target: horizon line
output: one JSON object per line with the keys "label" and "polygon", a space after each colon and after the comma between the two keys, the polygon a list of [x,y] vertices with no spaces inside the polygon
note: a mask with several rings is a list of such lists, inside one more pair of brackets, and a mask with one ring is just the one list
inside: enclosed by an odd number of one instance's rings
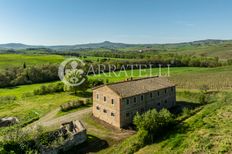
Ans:
{"label": "horizon line", "polygon": [[106,41],[92,42],[81,43],[73,44],[55,44],[51,45],[47,44],[34,44],[18,42],[12,42],[4,43],[0,43],[0,45],[17,44],[25,45],[30,46],[42,46],[46,47],[63,46],[70,46],[83,45],[94,44],[98,44],[107,42],[112,43],[116,43],[132,45],[160,45],[171,44],[175,44],[188,43],[202,41],[231,41],[232,39],[197,39],[199,40],[185,41],[169,42],[163,43],[159,42],[155,43],[131,43],[112,41],[104,40]]}

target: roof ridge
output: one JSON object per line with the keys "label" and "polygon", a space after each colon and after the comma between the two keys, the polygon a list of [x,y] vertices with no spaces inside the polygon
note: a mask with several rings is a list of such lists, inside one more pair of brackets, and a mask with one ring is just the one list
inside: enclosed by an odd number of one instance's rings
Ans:
{"label": "roof ridge", "polygon": [[[143,93],[146,93],[150,91],[153,91],[166,88],[175,86],[176,85],[172,83],[167,79],[169,78],[163,77],[154,76],[150,76],[148,77],[138,78],[133,80],[129,80],[118,82],[107,84],[102,85],[97,87],[95,87],[95,89],[103,87],[106,87],[110,89],[122,98],[128,97]],[[134,81],[136,82],[131,82]]]}
{"label": "roof ridge", "polygon": [[112,83],[104,84],[104,85],[108,86],[109,85],[113,85],[127,82],[137,81],[146,79],[155,78],[159,78],[159,76],[151,76],[149,77],[145,77],[139,78],[128,80],[121,81]]}

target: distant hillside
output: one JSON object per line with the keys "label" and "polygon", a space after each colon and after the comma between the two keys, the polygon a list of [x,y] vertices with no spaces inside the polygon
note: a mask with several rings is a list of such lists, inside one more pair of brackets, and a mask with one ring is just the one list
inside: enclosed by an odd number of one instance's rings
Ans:
{"label": "distant hillside", "polygon": [[160,44],[132,44],[118,43],[114,43],[109,41],[105,41],[100,43],[91,43],[85,44],[69,45],[65,45],[49,46],[39,45],[41,46],[29,45],[18,43],[12,43],[4,44],[0,44],[0,48],[5,49],[18,49],[37,48],[47,48],[59,50],[63,50],[68,49],[68,50],[75,49],[83,49],[106,48],[112,49],[121,48],[140,47],[145,47],[152,48],[150,47],[161,48],[168,48],[179,47],[189,45],[189,46],[200,45],[214,45],[226,43],[232,43],[232,41],[226,40],[203,40],[199,41],[190,42],[178,43]]}
{"label": "distant hillside", "polygon": [[103,48],[113,49],[116,48],[122,48],[133,47],[137,45],[128,44],[120,43],[115,43],[107,41],[104,42],[98,43],[81,44],[79,45],[74,45],[58,46],[49,46],[48,48],[54,49],[57,50],[68,50],[83,49],[88,49]]}
{"label": "distant hillside", "polygon": [[30,48],[31,46],[19,43],[10,43],[6,44],[0,44],[0,48],[7,49],[21,49]]}
{"label": "distant hillside", "polygon": [[[35,50],[39,49],[37,50],[43,49],[43,51],[50,52],[55,50],[59,52],[68,51],[73,51],[75,52],[84,50],[84,52],[92,51],[95,52],[102,51],[98,49],[104,49],[104,51],[115,51],[132,52],[136,52],[141,51],[149,53],[147,54],[169,53],[187,54],[195,56],[201,56],[218,57],[221,59],[231,59],[232,57],[232,40],[214,40],[210,39],[208,40],[204,40],[189,42],[178,43],[160,44],[135,44],[115,43],[107,41],[106,41],[99,43],[94,43],[74,45],[68,45],[46,46],[38,46],[22,44],[18,43],[0,44],[0,49],[3,50],[7,50],[11,49],[18,50],[22,50],[27,49],[26,53],[27,52],[31,52],[32,51],[32,53],[38,52],[40,52]],[[94,50],[97,49],[99,50]]]}
{"label": "distant hillside", "polygon": [[88,49],[101,48],[107,48],[111,49],[116,48],[124,48],[138,46],[136,45],[120,43],[115,43],[107,41],[99,43],[79,44],[81,45],[66,45],[48,46],[39,46],[29,45],[18,43],[12,43],[4,44],[0,44],[0,48],[3,49],[19,49],[36,48],[48,48],[58,50],[70,50],[81,49],[85,49],[90,48]]}

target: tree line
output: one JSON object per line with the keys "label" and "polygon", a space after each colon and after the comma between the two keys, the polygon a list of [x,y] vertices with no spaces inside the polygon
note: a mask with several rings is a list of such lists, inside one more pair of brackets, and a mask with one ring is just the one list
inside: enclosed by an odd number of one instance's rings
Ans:
{"label": "tree line", "polygon": [[[228,65],[232,64],[231,60],[221,62],[218,57],[199,57],[195,56],[169,53],[167,54],[153,54],[133,52],[88,52],[80,55],[83,55],[99,57],[105,57],[106,59],[115,58],[119,58],[123,59],[120,61],[124,62],[123,61],[127,63],[130,62],[134,63],[151,64],[164,64],[162,65],[171,64],[172,66],[183,67],[216,67],[224,65]],[[99,63],[103,60],[99,59],[98,61]],[[110,61],[116,61],[114,60],[110,59],[112,60]],[[121,60],[116,60],[119,61]]]}
{"label": "tree line", "polygon": [[[99,64],[105,67],[101,67],[100,70],[105,72],[110,71],[115,71],[120,70],[123,66],[127,69],[131,69],[132,64],[135,70],[136,68],[136,64],[140,68],[147,68],[147,66],[157,67],[161,64],[163,66],[167,66],[169,63],[171,67],[215,67],[232,64],[231,59],[226,63],[220,61],[218,57],[213,58],[188,56],[173,54],[160,54],[158,55],[153,55],[147,56],[141,59],[116,59],[106,58],[100,59],[100,58],[96,61],[85,61],[86,65],[84,69],[89,75],[93,73],[93,71],[99,73]],[[54,81],[58,80],[58,65],[50,64],[31,66],[28,67],[25,62],[22,67],[17,67],[9,68],[0,73],[0,88],[7,87],[27,84],[47,82]],[[92,70],[89,70],[90,66],[92,67]],[[116,54],[119,55],[121,54]]]}
{"label": "tree line", "polygon": [[25,63],[24,62],[23,67],[18,67],[8,68],[4,70],[4,71],[0,73],[0,86],[1,88],[6,87],[21,85],[27,84],[38,83],[54,81],[59,79],[57,73],[58,75],[58,66],[54,64],[50,64],[33,66],[27,67]]}

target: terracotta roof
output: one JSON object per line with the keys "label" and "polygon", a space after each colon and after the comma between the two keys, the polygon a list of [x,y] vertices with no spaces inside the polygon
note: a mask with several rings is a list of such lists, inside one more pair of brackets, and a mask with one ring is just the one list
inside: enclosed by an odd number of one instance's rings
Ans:
{"label": "terracotta roof", "polygon": [[143,78],[126,81],[109,84],[97,87],[96,87],[92,90],[105,86],[109,87],[112,90],[119,95],[124,98],[125,97],[135,96],[136,95],[149,92],[149,91],[153,91],[166,88],[175,86],[175,84],[172,84],[167,78],[161,77],[146,77],[148,78]]}

